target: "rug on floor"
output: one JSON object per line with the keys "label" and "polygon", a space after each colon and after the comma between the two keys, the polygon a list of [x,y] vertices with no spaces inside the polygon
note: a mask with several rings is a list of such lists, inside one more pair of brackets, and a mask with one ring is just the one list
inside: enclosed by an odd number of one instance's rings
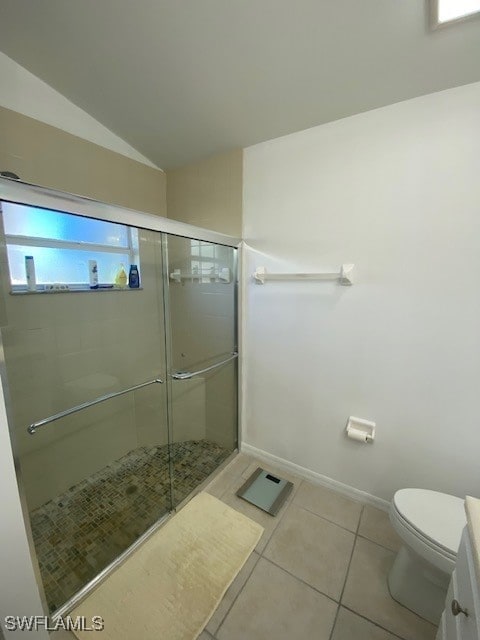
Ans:
{"label": "rug on floor", "polygon": [[[263,527],[207,493],[200,493],[154,534],[72,612],[72,616],[84,616],[89,622],[95,615],[104,619],[104,629],[101,633],[102,640],[193,640],[198,637],[227,590],[255,547],[263,532]],[[92,639],[92,632],[76,630],[75,634],[81,640]]]}

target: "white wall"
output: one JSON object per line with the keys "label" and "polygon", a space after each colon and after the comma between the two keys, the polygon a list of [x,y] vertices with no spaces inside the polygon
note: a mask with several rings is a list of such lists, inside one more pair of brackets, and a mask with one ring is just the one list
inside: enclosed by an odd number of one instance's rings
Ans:
{"label": "white wall", "polygon": [[[248,283],[245,336],[246,393],[243,438],[246,443],[305,468],[387,500],[398,487],[419,486],[462,495],[480,495],[480,426],[478,412],[480,369],[480,82],[386,107],[248,148],[244,155],[244,237],[248,246],[247,272],[264,265],[271,271],[317,271],[353,261],[358,267],[358,283],[350,288],[328,283],[268,283],[263,286]],[[371,446],[348,441],[342,432],[349,414],[377,421],[377,441]]]}
{"label": "white wall", "polygon": [[58,128],[135,160],[152,167],[158,168],[148,159],[84,111],[75,105],[54,89],[0,51],[0,106],[7,108]]}

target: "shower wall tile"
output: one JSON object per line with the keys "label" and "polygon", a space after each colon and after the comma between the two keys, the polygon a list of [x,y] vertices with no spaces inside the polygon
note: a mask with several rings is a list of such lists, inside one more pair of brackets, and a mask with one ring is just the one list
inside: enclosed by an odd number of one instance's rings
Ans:
{"label": "shower wall tile", "polygon": [[96,349],[89,349],[69,354],[58,358],[58,363],[60,379],[64,383],[68,383],[76,380],[83,379],[90,374],[98,372],[102,368],[103,354]]}
{"label": "shower wall tile", "polygon": [[51,460],[46,449],[42,449],[22,455],[21,463],[22,479],[26,494],[28,506],[30,511],[40,506],[50,499],[58,494],[58,482],[57,475],[53,473],[46,473],[46,469],[50,469]]}
{"label": "shower wall tile", "polygon": [[168,431],[166,422],[164,418],[166,402],[166,384],[162,385],[155,385],[135,392],[135,417],[137,429],[138,446],[162,446],[168,444]]}
{"label": "shower wall tile", "polygon": [[200,440],[205,439],[206,433],[206,414],[205,381],[201,378],[196,378],[189,380],[172,382],[172,404],[173,426],[173,438],[174,442],[180,442],[188,440]]}
{"label": "shower wall tile", "polygon": [[51,498],[67,490],[71,485],[79,482],[105,467],[108,463],[121,457],[137,446],[137,433],[132,427],[135,419],[133,401],[124,397],[112,401],[119,404],[115,411],[105,409],[105,405],[99,405],[88,410],[88,416],[81,420],[78,413],[51,424],[49,430],[39,431],[34,437],[42,441],[48,433],[49,437],[48,445],[30,453],[22,458],[22,475],[27,491],[28,504],[30,509],[40,506]]}
{"label": "shower wall tile", "polygon": [[102,326],[102,322],[96,321],[98,322],[88,322],[82,323],[79,327],[80,340],[81,350],[95,349],[101,347],[103,343],[103,338],[101,330]]}
{"label": "shower wall tile", "polygon": [[233,362],[217,370],[214,374],[209,376],[206,386],[207,400],[207,437],[221,446],[234,448],[237,436],[237,378],[235,370],[236,364]]}
{"label": "shower wall tile", "polygon": [[212,289],[216,286],[213,282],[212,285],[208,285],[208,290],[204,290],[195,298],[196,312],[204,315],[229,317],[230,319],[234,318],[232,300],[232,285],[218,285],[218,287],[222,287],[222,289]]}
{"label": "shower wall tile", "polygon": [[55,334],[57,356],[67,355],[81,351],[80,325],[60,326],[62,325],[56,327]]}
{"label": "shower wall tile", "polygon": [[[155,262],[160,255],[156,241],[158,234],[141,230],[141,290],[120,292],[115,291],[13,296],[9,294],[8,270],[2,269],[0,276],[6,307],[6,326],[2,329],[14,426],[29,507],[50,498],[145,442],[165,443],[166,421],[164,394],[157,390],[158,398],[144,408],[141,404],[141,396],[124,396],[124,404],[109,407],[112,401],[46,426],[33,437],[26,432],[27,424],[107,393],[125,388],[165,373],[162,285],[160,268]],[[5,250],[0,237],[0,250]]]}
{"label": "shower wall tile", "polygon": [[229,405],[215,403],[211,402],[208,406],[207,421],[207,438],[220,446],[231,450],[236,446],[237,428],[237,422],[236,405],[233,403]]}
{"label": "shower wall tile", "polygon": [[[7,292],[6,299],[8,324],[19,329],[35,329],[45,327],[49,327],[53,324],[51,320],[52,310],[45,299],[48,297],[54,298],[54,295],[48,296],[33,296],[29,295],[19,296],[14,296]],[[9,293],[10,287],[9,283],[6,288]],[[39,304],[33,303],[35,299]]]}
{"label": "shower wall tile", "polygon": [[[40,392],[32,393],[29,397],[29,402],[11,402],[11,409],[14,420],[12,424],[9,425],[14,435],[16,445],[22,454],[26,455],[44,447],[48,447],[50,443],[54,438],[53,432],[48,430],[43,433],[41,438],[30,435],[27,431],[28,426],[39,419],[52,415],[53,412],[51,399],[48,393]],[[15,397],[12,392],[10,397]]]}

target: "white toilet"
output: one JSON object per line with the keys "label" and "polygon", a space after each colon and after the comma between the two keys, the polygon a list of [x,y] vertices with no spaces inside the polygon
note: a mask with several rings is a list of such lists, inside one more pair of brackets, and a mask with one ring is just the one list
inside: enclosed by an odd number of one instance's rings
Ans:
{"label": "white toilet", "polygon": [[463,529],[466,524],[466,517],[464,509],[464,500],[457,497],[429,490],[411,488],[399,490],[395,493],[390,509],[390,518],[392,525],[403,542],[388,576],[388,584],[391,596],[401,604],[434,624],[438,624],[443,610],[447,590],[451,574],[455,566],[456,557]]}

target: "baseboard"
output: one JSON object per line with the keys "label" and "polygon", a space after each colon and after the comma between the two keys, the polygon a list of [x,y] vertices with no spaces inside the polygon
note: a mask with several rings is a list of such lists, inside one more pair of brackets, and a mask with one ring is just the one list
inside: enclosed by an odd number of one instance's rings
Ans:
{"label": "baseboard", "polygon": [[241,452],[255,457],[268,463],[273,464],[279,468],[305,479],[313,483],[330,488],[349,497],[362,503],[371,505],[384,511],[388,511],[390,503],[388,501],[323,475],[257,448],[247,443],[241,442]]}

